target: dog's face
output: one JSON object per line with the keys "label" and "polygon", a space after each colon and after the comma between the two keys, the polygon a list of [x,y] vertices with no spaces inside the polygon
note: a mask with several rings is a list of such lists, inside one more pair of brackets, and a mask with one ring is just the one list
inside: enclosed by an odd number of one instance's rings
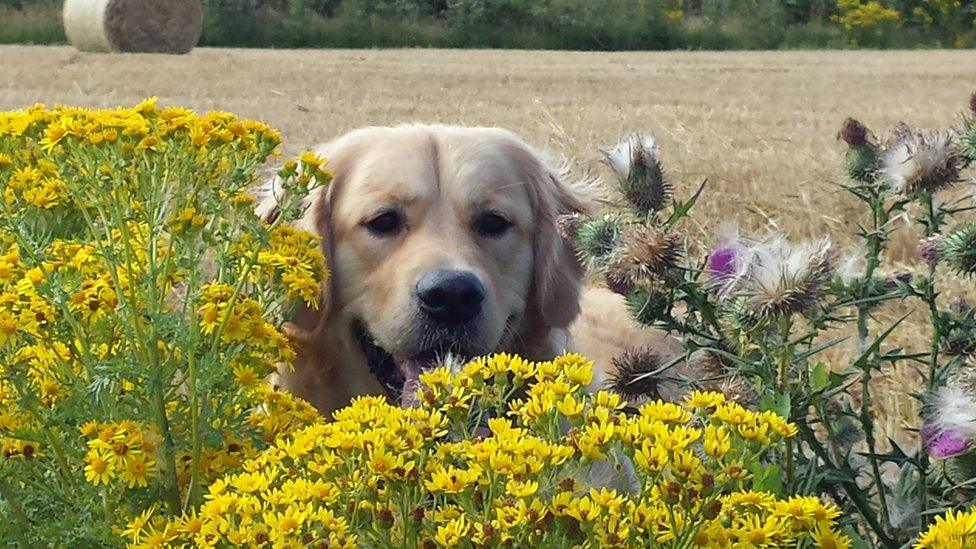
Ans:
{"label": "dog's face", "polygon": [[391,393],[412,388],[420,371],[446,355],[469,357],[518,346],[516,340],[535,328],[565,327],[578,312],[579,267],[569,247],[555,232],[555,216],[579,209],[575,199],[530,148],[512,134],[496,129],[416,126],[373,128],[350,133],[322,149],[337,177],[330,188],[310,209],[325,240],[332,275],[327,303],[330,329],[346,330],[357,343],[368,368]]}

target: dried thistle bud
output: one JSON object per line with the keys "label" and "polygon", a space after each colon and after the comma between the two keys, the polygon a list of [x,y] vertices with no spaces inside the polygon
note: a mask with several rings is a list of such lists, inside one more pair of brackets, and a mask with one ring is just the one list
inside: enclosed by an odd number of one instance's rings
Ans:
{"label": "dried thistle bud", "polygon": [[616,173],[624,199],[639,212],[656,212],[662,210],[667,204],[671,196],[672,189],[664,174],[658,156],[658,150],[654,137],[650,135],[634,134],[621,141],[613,148],[603,151],[604,161]]}
{"label": "dried thistle bud", "polygon": [[894,270],[886,277],[886,284],[892,288],[897,287],[898,284],[910,284],[914,277],[913,273],[910,270]]}
{"label": "dried thistle bud", "polygon": [[966,299],[961,297],[957,297],[950,301],[949,305],[949,309],[953,314],[960,315],[964,315],[968,314],[972,312],[972,308]]}
{"label": "dried thistle bud", "polygon": [[609,265],[604,273],[604,278],[606,286],[609,290],[619,295],[625,296],[633,289],[633,285],[630,279],[623,273],[618,272]]}
{"label": "dried thistle bud", "polygon": [[944,237],[941,235],[934,235],[920,241],[916,248],[918,255],[927,262],[931,264],[934,264],[938,262],[940,258],[940,250]]}
{"label": "dried thistle bud", "polygon": [[946,235],[940,247],[941,254],[944,259],[950,265],[960,274],[969,275],[976,274],[976,224],[970,223],[958,228]]}
{"label": "dried thistle bud", "polygon": [[769,243],[758,246],[753,250],[755,256],[741,292],[747,298],[745,306],[756,318],[767,318],[804,312],[818,302],[822,295],[823,287],[833,278],[833,270],[830,241],[826,239],[798,244],[792,244],[783,239],[777,239]]}
{"label": "dried thistle bud", "polygon": [[846,118],[838,135],[838,137],[851,146],[860,146],[865,144],[869,135],[869,131],[864,125],[854,118]]}
{"label": "dried thistle bud", "polygon": [[675,267],[680,256],[678,234],[663,228],[644,224],[640,225],[631,225],[624,233],[621,246],[616,250],[608,262],[607,273],[617,281],[634,283],[647,282],[660,278]]}
{"label": "dried thistle bud", "polygon": [[609,377],[608,384],[609,388],[629,399],[660,399],[660,385],[665,372],[661,370],[663,363],[660,355],[647,348],[630,349],[623,354],[612,359],[614,371]]}
{"label": "dried thistle bud", "polygon": [[922,194],[933,194],[959,181],[963,158],[956,146],[952,135],[947,132],[932,132],[900,128],[897,131],[898,138],[893,137],[891,142],[882,159],[881,176],[895,191],[910,196],[916,196]]}
{"label": "dried thistle bud", "polygon": [[592,266],[604,263],[618,245],[621,229],[619,220],[611,215],[607,215],[602,217],[587,219],[581,223],[577,230],[575,239],[577,252],[580,258],[584,263]]}
{"label": "dried thistle bud", "polygon": [[577,233],[584,221],[584,217],[579,213],[568,214],[560,215],[556,220],[557,233],[564,239],[572,241],[575,240]]}

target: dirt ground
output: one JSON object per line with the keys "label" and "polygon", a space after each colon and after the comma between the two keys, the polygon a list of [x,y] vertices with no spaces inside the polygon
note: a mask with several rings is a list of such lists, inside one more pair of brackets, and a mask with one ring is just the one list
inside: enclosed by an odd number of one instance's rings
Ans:
{"label": "dirt ground", "polygon": [[[418,121],[502,126],[516,131],[537,146],[575,161],[580,172],[605,173],[598,164],[598,149],[635,130],[657,135],[666,167],[682,193],[706,177],[711,185],[696,210],[698,236],[707,241],[721,221],[734,221],[747,230],[781,229],[799,237],[829,234],[841,245],[851,242],[861,212],[833,185],[839,181],[842,146],[835,137],[843,118],[852,114],[877,131],[903,120],[917,126],[945,127],[954,121],[976,86],[976,55],[969,51],[705,52],[606,53],[413,50],[286,50],[199,49],[186,56],[81,54],[68,47],[0,46],[0,110],[22,107],[38,102],[99,106],[127,105],[156,94],[162,104],[180,104],[201,110],[220,109],[263,120],[283,131],[285,152],[294,152],[356,127]],[[905,390],[915,374],[906,371],[880,381],[891,388],[879,411],[891,430],[912,424],[916,406]],[[904,230],[893,241],[892,259],[902,262],[913,261],[914,239]]]}

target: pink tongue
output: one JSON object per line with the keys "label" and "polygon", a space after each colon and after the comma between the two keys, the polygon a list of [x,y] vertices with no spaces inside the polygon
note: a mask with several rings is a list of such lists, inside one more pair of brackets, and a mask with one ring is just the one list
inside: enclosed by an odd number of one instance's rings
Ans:
{"label": "pink tongue", "polygon": [[420,386],[419,376],[423,369],[424,365],[423,361],[408,359],[399,364],[400,369],[403,374],[405,379],[400,399],[400,407],[405,408],[412,407],[416,400],[416,394]]}

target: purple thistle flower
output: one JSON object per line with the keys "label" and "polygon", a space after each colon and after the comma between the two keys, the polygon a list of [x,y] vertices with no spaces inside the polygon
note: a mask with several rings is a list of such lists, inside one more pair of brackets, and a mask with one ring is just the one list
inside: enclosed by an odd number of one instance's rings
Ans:
{"label": "purple thistle flower", "polygon": [[969,442],[954,430],[948,429],[937,434],[930,442],[929,447],[930,455],[935,459],[941,460],[953,457],[965,452]]}
{"label": "purple thistle flower", "polygon": [[736,271],[737,248],[733,246],[727,246],[716,249],[709,255],[707,268],[713,276],[721,278],[729,277],[734,275]]}

